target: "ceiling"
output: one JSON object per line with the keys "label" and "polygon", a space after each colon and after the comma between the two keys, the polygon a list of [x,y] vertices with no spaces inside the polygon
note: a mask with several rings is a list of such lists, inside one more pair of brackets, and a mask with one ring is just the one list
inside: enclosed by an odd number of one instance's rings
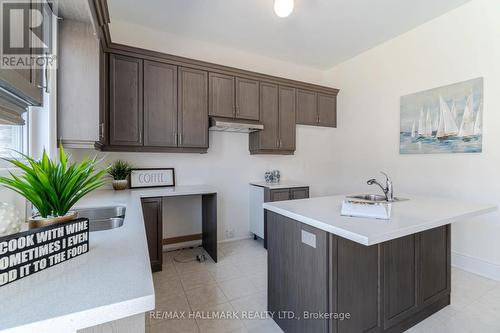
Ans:
{"label": "ceiling", "polygon": [[278,18],[273,11],[274,0],[140,0],[108,0],[111,21],[120,20],[175,34],[188,40],[198,40],[212,43],[319,69],[327,69],[337,64],[467,2],[466,0],[295,0],[295,11],[287,18]]}

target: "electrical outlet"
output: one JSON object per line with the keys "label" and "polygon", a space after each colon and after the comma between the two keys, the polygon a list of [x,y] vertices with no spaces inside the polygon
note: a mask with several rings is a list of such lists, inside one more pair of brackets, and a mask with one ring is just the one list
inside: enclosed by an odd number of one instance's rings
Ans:
{"label": "electrical outlet", "polygon": [[227,229],[225,232],[226,238],[229,239],[234,237],[234,231],[231,229]]}

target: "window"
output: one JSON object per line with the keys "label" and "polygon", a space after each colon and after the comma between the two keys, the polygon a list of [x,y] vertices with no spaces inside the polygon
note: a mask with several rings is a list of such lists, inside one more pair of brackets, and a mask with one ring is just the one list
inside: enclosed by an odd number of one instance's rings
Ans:
{"label": "window", "polygon": [[20,156],[14,152],[20,152],[26,154],[28,153],[28,128],[29,124],[28,117],[28,111],[22,115],[25,121],[25,125],[0,125],[0,158],[6,158],[18,157]]}

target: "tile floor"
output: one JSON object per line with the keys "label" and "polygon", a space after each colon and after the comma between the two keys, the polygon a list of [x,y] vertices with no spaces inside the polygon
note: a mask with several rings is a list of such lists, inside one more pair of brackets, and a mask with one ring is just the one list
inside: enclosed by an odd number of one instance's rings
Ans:
{"label": "tile floor", "polygon": [[[280,328],[270,319],[265,317],[266,304],[267,262],[266,253],[261,241],[246,240],[222,244],[218,247],[220,260],[216,265],[211,259],[203,263],[195,261],[187,263],[178,263],[172,258],[186,259],[204,251],[200,248],[184,251],[179,255],[179,251],[164,253],[163,271],[153,274],[156,293],[156,318],[150,318],[151,314],[146,314],[146,332],[157,333],[212,332],[216,333],[235,332],[253,332],[266,333],[281,332]],[[500,332],[500,283],[457,269],[452,269],[452,304],[409,330],[413,333],[477,333]],[[239,317],[244,313],[261,315],[262,318],[206,318],[207,314],[216,311],[230,313],[237,312]],[[204,314],[205,317],[189,318],[188,313]],[[179,315],[173,318],[168,316],[175,313]],[[185,316],[181,319],[183,311]]]}

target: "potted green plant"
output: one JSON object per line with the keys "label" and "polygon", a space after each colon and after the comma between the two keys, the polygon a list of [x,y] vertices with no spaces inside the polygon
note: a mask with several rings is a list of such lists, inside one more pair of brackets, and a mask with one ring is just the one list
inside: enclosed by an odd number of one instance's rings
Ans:
{"label": "potted green plant", "polygon": [[41,160],[36,160],[24,154],[20,154],[23,160],[11,159],[4,159],[9,163],[20,169],[23,175],[17,176],[10,171],[11,177],[0,177],[0,184],[18,193],[32,203],[37,212],[28,220],[30,229],[68,221],[77,218],[77,213],[69,211],[83,196],[103,185],[105,181],[104,177],[106,170],[96,172],[95,169],[98,162],[96,158],[90,159],[85,158],[79,163],[70,163],[68,158],[62,146],[59,147],[59,162],[51,161],[44,149]]}
{"label": "potted green plant", "polygon": [[117,160],[108,167],[107,171],[109,175],[113,178],[112,185],[115,190],[123,190],[128,188],[128,178],[131,172],[132,168],[129,163],[122,160]]}

